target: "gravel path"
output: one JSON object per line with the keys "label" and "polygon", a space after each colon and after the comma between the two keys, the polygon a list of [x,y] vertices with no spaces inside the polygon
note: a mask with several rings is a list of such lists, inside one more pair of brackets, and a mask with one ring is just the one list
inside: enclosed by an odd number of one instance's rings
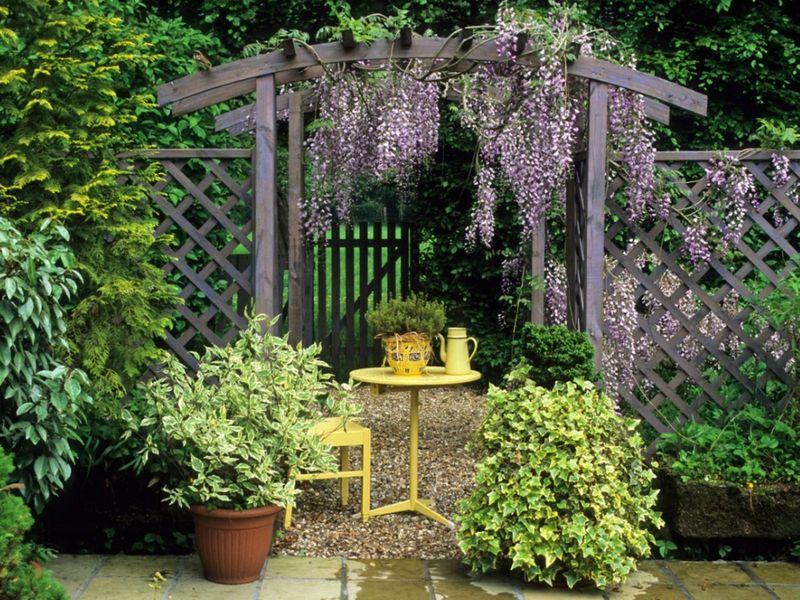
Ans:
{"label": "gravel path", "polygon": [[[342,507],[339,500],[339,480],[304,482],[294,515],[292,527],[274,545],[274,554],[318,556],[343,556],[353,558],[459,558],[460,554],[453,532],[445,526],[415,513],[403,513],[374,517],[364,524],[360,518],[360,481],[352,480],[349,506]],[[422,390],[420,394],[419,467],[420,498],[431,498],[433,509],[451,519],[458,501],[470,492],[476,459],[466,452],[465,446],[480,424],[485,413],[485,397],[477,388],[459,387]],[[408,499],[408,476],[409,404],[407,392],[397,392],[376,396],[370,395],[368,385],[356,389],[356,401],[363,405],[363,411],[358,419],[372,431],[372,455],[371,500],[373,508]]]}

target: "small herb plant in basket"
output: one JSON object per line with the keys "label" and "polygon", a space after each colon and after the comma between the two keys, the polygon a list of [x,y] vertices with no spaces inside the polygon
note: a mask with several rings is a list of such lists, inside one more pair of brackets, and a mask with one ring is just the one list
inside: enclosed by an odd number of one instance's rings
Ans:
{"label": "small herb plant in basket", "polygon": [[427,364],[432,354],[431,338],[443,329],[445,322],[445,312],[443,303],[412,293],[406,298],[393,298],[381,303],[368,313],[367,320],[374,330],[377,337],[381,338],[386,354],[387,361],[398,375],[419,375]]}

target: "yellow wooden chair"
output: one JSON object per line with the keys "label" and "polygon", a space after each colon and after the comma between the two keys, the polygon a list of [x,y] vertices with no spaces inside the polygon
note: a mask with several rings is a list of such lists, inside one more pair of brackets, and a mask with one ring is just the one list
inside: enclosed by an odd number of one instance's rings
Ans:
{"label": "yellow wooden chair", "polygon": [[[371,433],[368,428],[351,419],[345,420],[339,417],[331,417],[323,420],[312,428],[310,432],[320,436],[323,442],[334,447],[338,447],[340,451],[340,468],[339,472],[302,473],[297,475],[296,480],[307,480],[340,479],[341,502],[343,506],[349,502],[349,479],[355,477],[360,477],[362,481],[361,515],[364,522],[368,520],[370,508],[370,475],[371,453]],[[350,446],[362,446],[362,464],[360,470],[350,470]],[[292,507],[287,505],[284,517],[284,529],[291,527]]]}

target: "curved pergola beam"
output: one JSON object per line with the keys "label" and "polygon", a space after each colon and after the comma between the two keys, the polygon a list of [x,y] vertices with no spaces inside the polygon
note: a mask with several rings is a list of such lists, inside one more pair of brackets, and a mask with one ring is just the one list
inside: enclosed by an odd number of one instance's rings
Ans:
{"label": "curved pergola beam", "polygon": [[[378,40],[370,45],[360,44],[349,51],[339,42],[297,47],[294,58],[287,58],[283,52],[274,52],[232,62],[164,84],[158,90],[158,105],[172,104],[172,115],[184,114],[255,91],[257,78],[274,74],[276,86],[320,77],[324,65],[365,61],[383,62],[394,59],[442,60],[435,68],[442,71],[467,71],[474,63],[504,61],[498,54],[493,40],[482,42],[462,51],[459,40],[452,38],[424,38],[415,39],[411,47],[405,48],[398,41]],[[631,90],[699,115],[706,115],[707,99],[705,95],[666,80],[602,60],[581,56],[567,66],[569,74]],[[520,56],[519,61],[535,65],[535,54]]]}

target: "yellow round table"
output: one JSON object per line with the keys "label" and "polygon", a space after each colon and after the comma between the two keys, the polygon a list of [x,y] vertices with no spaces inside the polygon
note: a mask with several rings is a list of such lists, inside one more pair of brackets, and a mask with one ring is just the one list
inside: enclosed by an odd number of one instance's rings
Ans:
{"label": "yellow round table", "polygon": [[452,528],[454,523],[432,509],[428,506],[429,501],[418,498],[418,438],[419,416],[419,390],[424,389],[457,385],[477,381],[482,375],[475,370],[462,375],[449,375],[444,373],[444,367],[426,367],[425,372],[418,376],[396,375],[390,367],[356,369],[350,372],[351,380],[370,384],[372,393],[379,394],[395,391],[408,391],[410,402],[409,471],[410,475],[409,499],[369,511],[369,516],[374,516],[407,511],[415,511]]}

